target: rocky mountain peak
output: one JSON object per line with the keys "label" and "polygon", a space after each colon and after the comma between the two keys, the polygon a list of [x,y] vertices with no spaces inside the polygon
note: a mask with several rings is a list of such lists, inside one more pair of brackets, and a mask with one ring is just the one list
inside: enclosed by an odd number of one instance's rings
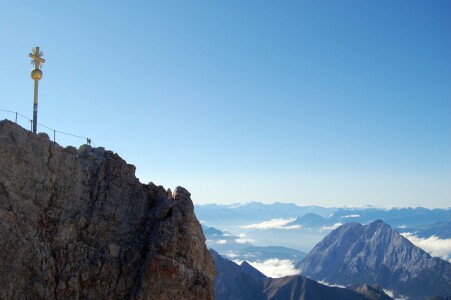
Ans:
{"label": "rocky mountain peak", "polygon": [[333,231],[314,247],[312,251],[297,265],[302,274],[316,280],[323,280],[331,283],[348,285],[353,284],[364,284],[377,285],[413,299],[436,296],[451,296],[451,263],[438,258],[433,258],[421,249],[414,245],[382,221],[378,220],[366,225],[355,223],[349,223],[341,226]]}
{"label": "rocky mountain peak", "polygon": [[246,261],[243,261],[240,265],[240,267],[241,271],[248,274],[254,278],[258,278],[263,279],[261,278],[266,278],[266,275],[265,275],[261,272],[255,268]]}
{"label": "rocky mountain peak", "polygon": [[391,298],[382,291],[374,287],[366,286],[356,286],[349,289],[345,288],[332,287],[326,286],[302,276],[297,275],[278,278],[270,278],[265,276],[249,264],[244,262],[239,266],[235,263],[222,257],[213,250],[209,249],[214,258],[217,274],[215,281],[215,299],[220,300],[282,300],[291,299],[307,300],[311,299],[320,300],[332,299],[339,300],[390,300]]}
{"label": "rocky mountain peak", "polygon": [[63,148],[49,140],[46,134],[34,134],[9,121],[0,121],[0,255],[3,261],[0,270],[0,299],[73,299],[77,298],[106,299],[213,299],[213,282],[215,274],[213,261],[205,246],[205,240],[200,225],[195,216],[189,191],[179,186],[172,192],[152,183],[142,184],[135,176],[135,168],[111,151],[86,145],[79,148],[69,147]]}

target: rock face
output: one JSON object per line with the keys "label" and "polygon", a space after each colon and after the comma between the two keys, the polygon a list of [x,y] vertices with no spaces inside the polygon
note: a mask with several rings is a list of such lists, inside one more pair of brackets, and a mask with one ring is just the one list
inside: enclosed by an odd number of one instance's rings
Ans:
{"label": "rock face", "polygon": [[135,167],[128,164],[113,152],[84,145],[78,150],[72,147],[63,148],[51,142],[45,134],[34,134],[8,121],[0,121],[0,299],[213,299],[213,282],[215,274],[213,261],[205,246],[205,239],[194,213],[190,193],[178,186],[173,193],[151,183],[147,185],[140,183],[134,174]]}
{"label": "rock face", "polygon": [[302,276],[288,276],[280,278],[269,278],[245,262],[240,265],[222,257],[213,250],[210,249],[215,262],[217,274],[215,281],[215,300],[327,300],[331,299],[338,300],[388,300],[392,299],[379,289],[367,286],[356,286],[351,289],[326,286]]}
{"label": "rock face", "polygon": [[302,274],[316,280],[322,280],[337,284],[376,284],[383,288],[393,291],[398,294],[414,299],[422,299],[426,297],[441,296],[451,296],[451,264],[439,258],[433,258],[421,249],[414,245],[382,221],[375,221],[367,225],[362,225],[358,223],[349,223],[341,226],[333,231],[314,247],[304,260],[297,265]]}
{"label": "rock face", "polygon": [[249,273],[249,269],[247,265],[245,269],[231,261],[221,257],[218,253],[211,249],[210,250],[213,257],[216,270],[216,276],[214,286],[215,300],[262,300],[267,299],[266,295],[263,292],[263,279],[267,278],[262,274],[258,277],[254,277],[254,274],[260,273],[256,270]]}

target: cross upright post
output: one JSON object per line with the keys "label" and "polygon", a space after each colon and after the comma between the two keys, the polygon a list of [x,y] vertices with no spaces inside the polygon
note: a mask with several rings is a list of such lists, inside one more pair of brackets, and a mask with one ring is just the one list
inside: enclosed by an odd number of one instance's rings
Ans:
{"label": "cross upright post", "polygon": [[43,63],[45,63],[45,59],[42,58],[44,52],[40,51],[39,47],[36,47],[32,49],[32,53],[29,54],[29,57],[33,59],[30,64],[33,64],[35,68],[31,71],[31,77],[34,81],[34,95],[33,118],[33,132],[36,133],[37,129],[37,121],[38,99],[38,83],[42,76],[43,75],[41,70],[39,69],[41,68]]}

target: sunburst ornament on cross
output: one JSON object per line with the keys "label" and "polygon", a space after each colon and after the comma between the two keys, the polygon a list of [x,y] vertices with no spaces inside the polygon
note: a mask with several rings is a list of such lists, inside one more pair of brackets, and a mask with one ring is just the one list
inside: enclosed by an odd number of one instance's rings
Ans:
{"label": "sunburst ornament on cross", "polygon": [[33,59],[31,63],[35,67],[31,72],[31,77],[34,81],[34,95],[33,118],[33,132],[36,133],[37,129],[37,118],[38,96],[38,83],[40,79],[41,79],[43,74],[40,68],[42,68],[42,64],[45,63],[45,59],[42,58],[43,54],[39,47],[36,47],[32,49],[32,53],[29,54],[29,57]]}

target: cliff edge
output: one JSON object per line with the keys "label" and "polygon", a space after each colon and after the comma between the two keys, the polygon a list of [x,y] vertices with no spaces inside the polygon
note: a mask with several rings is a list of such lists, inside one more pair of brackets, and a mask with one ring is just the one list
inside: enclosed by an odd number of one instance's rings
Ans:
{"label": "cliff edge", "polygon": [[0,122],[0,299],[9,299],[213,299],[214,263],[205,245],[205,239],[194,213],[190,193],[179,186],[172,192],[152,183],[142,184],[135,176],[135,167],[128,164],[115,153],[85,145],[77,149],[73,147],[63,148],[51,142],[46,134],[34,134],[7,120]]}

